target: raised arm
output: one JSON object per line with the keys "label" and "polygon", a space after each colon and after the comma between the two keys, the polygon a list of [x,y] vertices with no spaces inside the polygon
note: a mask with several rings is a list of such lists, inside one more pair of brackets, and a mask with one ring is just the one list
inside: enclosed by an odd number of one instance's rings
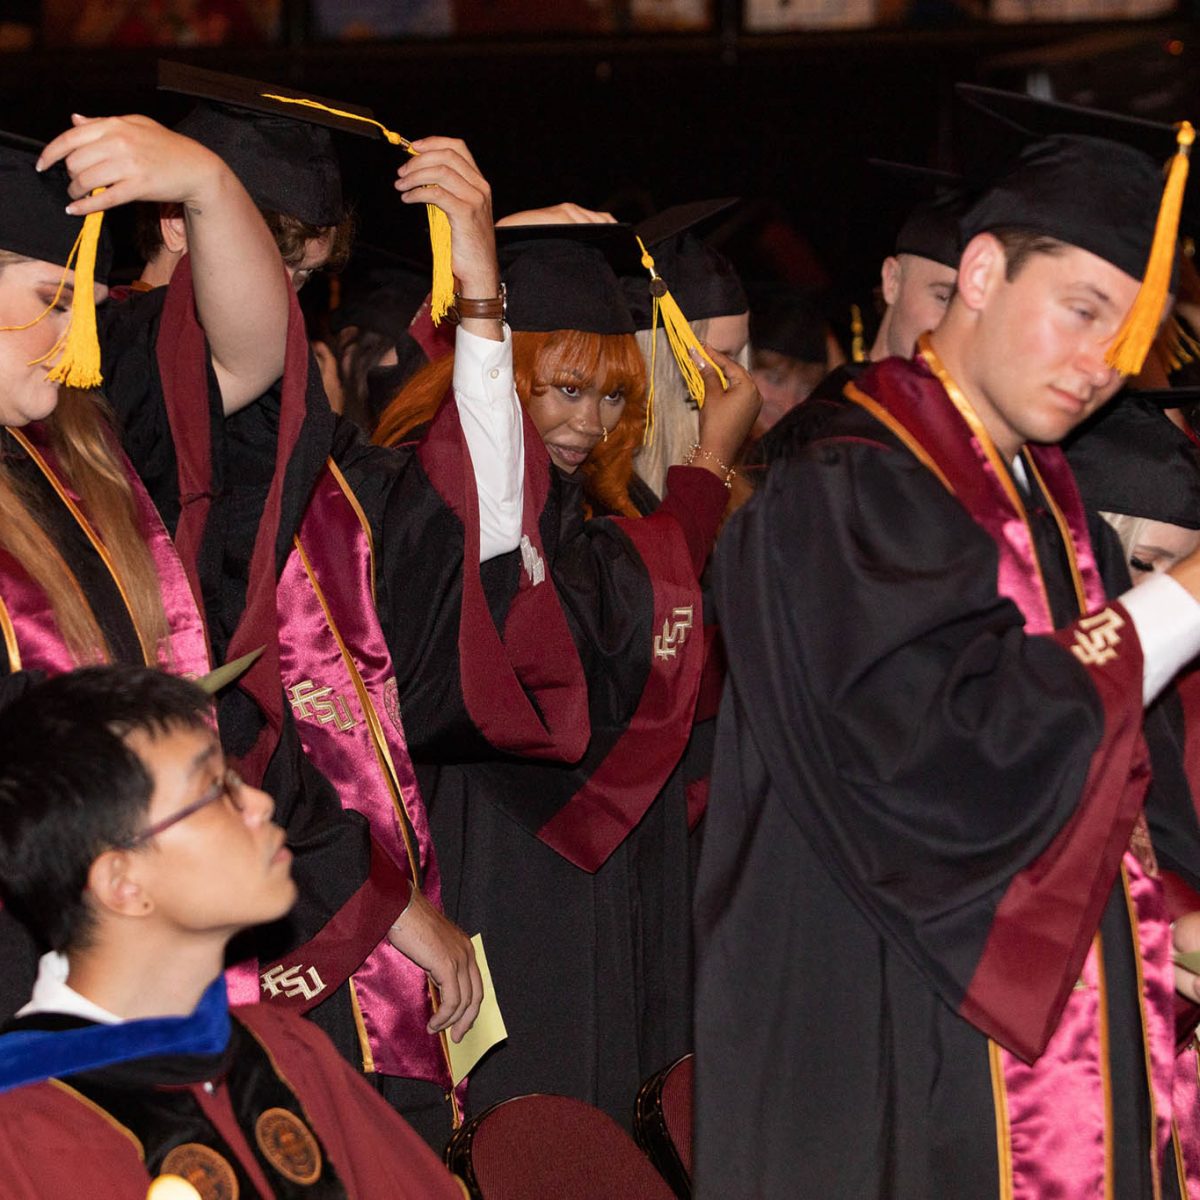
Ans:
{"label": "raised arm", "polygon": [[39,170],[63,160],[71,176],[72,214],[83,215],[135,201],[181,204],[186,224],[197,312],[208,342],[227,415],[259,397],[282,374],[288,316],[289,286],[276,245],[250,197],[223,160],[197,143],[141,115],[96,118],[74,115],[72,127],[47,144],[38,162]]}
{"label": "raised arm", "polygon": [[[463,317],[457,331],[453,389],[478,491],[481,562],[514,550],[520,541],[523,503],[524,454],[522,414],[514,383],[511,338],[506,323],[499,316]],[[496,252],[490,187],[463,141],[432,136],[413,143],[418,153],[399,169],[396,185],[405,203],[434,203],[448,215],[452,234],[452,260],[457,296],[470,300],[499,300],[500,275]]]}

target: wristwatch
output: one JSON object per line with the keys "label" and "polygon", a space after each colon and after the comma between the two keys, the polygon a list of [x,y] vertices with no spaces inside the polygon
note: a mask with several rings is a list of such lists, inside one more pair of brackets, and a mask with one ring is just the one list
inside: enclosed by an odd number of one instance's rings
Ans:
{"label": "wristwatch", "polygon": [[507,309],[507,291],[505,282],[501,282],[498,296],[484,299],[467,298],[455,293],[453,306],[446,312],[446,319],[453,324],[457,324],[464,319],[488,319],[505,321]]}

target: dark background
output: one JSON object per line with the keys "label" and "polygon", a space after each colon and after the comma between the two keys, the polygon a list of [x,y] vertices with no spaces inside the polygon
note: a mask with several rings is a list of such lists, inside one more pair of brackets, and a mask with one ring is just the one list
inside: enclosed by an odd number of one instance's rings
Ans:
{"label": "dark background", "polygon": [[[960,79],[1019,88],[1035,77],[1061,98],[1167,119],[1200,118],[1199,29],[1190,17],[1149,24],[992,26],[983,24],[853,33],[749,35],[739,32],[737,9],[720,9],[713,33],[681,35],[320,45],[306,39],[303,8],[295,8],[279,47],[169,52],[172,57],[371,106],[384,123],[411,138],[439,132],[464,137],[493,186],[496,214],[568,199],[633,218],[676,201],[735,194],[749,201],[729,230],[727,247],[746,274],[780,274],[825,288],[830,313],[870,291],[898,218],[863,160],[870,155],[931,165],[944,161],[951,134],[951,87]],[[64,127],[72,110],[94,114],[142,111],[169,121],[183,113],[183,102],[154,92],[156,51],[37,49],[0,55],[0,120],[13,131],[49,138]],[[364,236],[374,243],[419,252],[425,237],[417,212],[402,210],[389,186],[398,153],[383,142],[347,137],[342,144],[351,194],[357,195]]]}

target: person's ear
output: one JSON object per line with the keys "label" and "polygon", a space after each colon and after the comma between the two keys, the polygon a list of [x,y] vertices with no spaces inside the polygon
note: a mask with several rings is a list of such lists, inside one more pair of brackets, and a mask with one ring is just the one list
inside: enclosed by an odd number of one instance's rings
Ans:
{"label": "person's ear", "polygon": [[881,292],[884,303],[890,308],[898,301],[901,283],[902,269],[899,259],[895,256],[887,256],[881,266]]}
{"label": "person's ear", "polygon": [[187,252],[188,246],[186,227],[182,207],[177,204],[165,204],[160,207],[160,231],[165,249],[174,254],[182,254]]}
{"label": "person's ear", "polygon": [[965,248],[959,263],[956,287],[956,294],[970,310],[978,311],[985,307],[989,298],[1006,280],[1007,258],[1002,244],[993,234],[981,233],[972,238]]}
{"label": "person's ear", "polygon": [[124,850],[111,850],[103,853],[92,863],[88,873],[88,890],[97,906],[112,913],[128,917],[143,917],[153,911],[154,905],[138,877],[134,854]]}

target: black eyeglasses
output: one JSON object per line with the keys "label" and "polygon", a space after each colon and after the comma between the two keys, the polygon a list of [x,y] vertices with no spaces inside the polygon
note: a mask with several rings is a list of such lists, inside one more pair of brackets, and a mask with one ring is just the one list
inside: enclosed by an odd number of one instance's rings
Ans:
{"label": "black eyeglasses", "polygon": [[196,801],[171,815],[138,832],[131,840],[130,848],[139,847],[177,823],[219,800],[227,798],[234,808],[240,812],[242,808],[240,797],[241,790],[244,785],[241,778],[233,768],[226,767],[220,779]]}

